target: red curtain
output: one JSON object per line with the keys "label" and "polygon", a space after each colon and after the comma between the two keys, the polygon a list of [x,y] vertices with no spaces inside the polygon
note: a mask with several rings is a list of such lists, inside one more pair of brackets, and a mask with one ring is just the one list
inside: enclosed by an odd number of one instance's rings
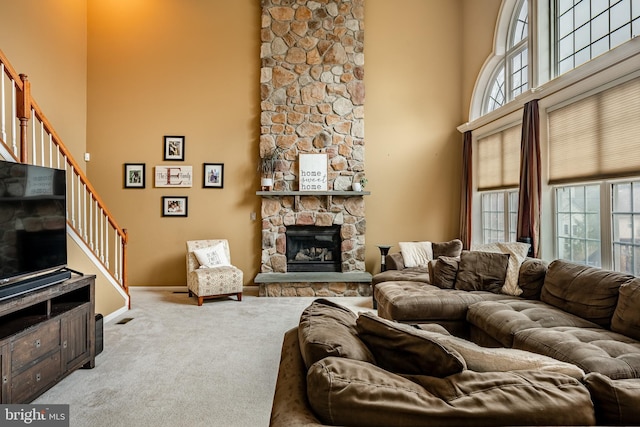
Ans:
{"label": "red curtain", "polygon": [[464,249],[470,249],[471,243],[472,219],[472,131],[465,131],[463,138],[463,163],[462,174],[461,197],[460,220],[460,238],[463,244]]}
{"label": "red curtain", "polygon": [[538,100],[533,100],[525,104],[522,128],[519,199],[517,226],[517,235],[518,241],[525,241],[531,243],[530,256],[538,257],[539,251],[540,218],[541,208],[541,177],[540,154],[540,133]]}

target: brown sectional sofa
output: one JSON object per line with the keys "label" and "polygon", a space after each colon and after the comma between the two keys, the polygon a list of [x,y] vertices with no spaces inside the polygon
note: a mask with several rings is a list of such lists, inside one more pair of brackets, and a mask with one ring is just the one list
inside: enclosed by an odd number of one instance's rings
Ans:
{"label": "brown sectional sofa", "polygon": [[[285,334],[270,423],[273,427],[336,425],[354,426],[575,425],[640,425],[640,279],[625,275],[557,260],[549,264],[537,259],[524,259],[517,272],[520,296],[502,294],[484,271],[477,276],[482,285],[456,289],[456,269],[470,254],[462,252],[460,258],[445,252],[442,270],[434,260],[429,267],[403,268],[401,254],[388,255],[387,264],[389,270],[374,277],[374,298],[378,304],[378,315],[363,312],[358,316],[343,307],[325,300],[317,300],[302,313],[299,325]],[[494,291],[482,290],[486,281]]]}
{"label": "brown sectional sofa", "polygon": [[[382,317],[409,324],[438,323],[453,333],[483,346],[512,348],[533,352],[576,365],[588,374],[584,380],[592,393],[599,423],[614,425],[624,423],[633,424],[640,423],[640,279],[619,273],[557,260],[548,265],[540,260],[526,259],[519,269],[519,285],[525,290],[520,297],[483,291],[464,291],[455,289],[443,289],[430,283],[430,276],[426,281],[402,280],[402,269],[384,275],[393,276],[396,280],[386,281],[384,276],[374,277],[378,314]],[[403,265],[396,259],[387,265]]]}
{"label": "brown sectional sofa", "polygon": [[302,314],[299,325],[285,334],[270,422],[271,427],[338,425],[349,426],[486,426],[509,425],[594,425],[596,420],[594,407],[587,387],[579,381],[585,373],[573,365],[525,351],[510,349],[486,349],[451,335],[439,325],[425,325],[419,328],[383,319],[372,313],[355,314],[332,302],[320,299],[310,305]]}

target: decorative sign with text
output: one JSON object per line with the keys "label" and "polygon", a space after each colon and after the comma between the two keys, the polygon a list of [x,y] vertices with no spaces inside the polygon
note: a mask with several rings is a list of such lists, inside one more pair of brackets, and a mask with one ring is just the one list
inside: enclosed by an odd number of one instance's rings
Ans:
{"label": "decorative sign with text", "polygon": [[328,173],[327,154],[299,154],[299,191],[327,191],[327,179]]}
{"label": "decorative sign with text", "polygon": [[155,187],[192,187],[193,177],[192,166],[155,166]]}

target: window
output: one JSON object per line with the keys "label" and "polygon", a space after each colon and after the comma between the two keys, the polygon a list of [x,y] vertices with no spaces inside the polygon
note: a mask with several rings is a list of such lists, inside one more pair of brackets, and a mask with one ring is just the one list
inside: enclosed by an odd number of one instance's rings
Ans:
{"label": "window", "polygon": [[555,0],[555,53],[556,75],[560,75],[629,40],[640,33],[640,3],[636,0]]}
{"label": "window", "polygon": [[600,198],[600,184],[587,185],[567,186],[556,188],[556,229],[558,258],[592,266],[601,267]]}
{"label": "window", "polygon": [[511,20],[507,39],[502,42],[506,45],[504,58],[499,61],[492,74],[483,103],[483,114],[488,113],[502,106],[507,102],[512,100],[527,89],[529,80],[528,69],[528,1],[520,0],[515,9]]}
{"label": "window", "polygon": [[516,241],[517,214],[518,202],[518,190],[504,190],[506,191],[487,192],[483,193],[481,198],[482,210],[482,227],[483,243],[488,243],[510,241]]}
{"label": "window", "polygon": [[612,226],[613,266],[614,270],[636,275],[640,275],[640,181],[630,181],[612,184],[612,210],[611,214]]}

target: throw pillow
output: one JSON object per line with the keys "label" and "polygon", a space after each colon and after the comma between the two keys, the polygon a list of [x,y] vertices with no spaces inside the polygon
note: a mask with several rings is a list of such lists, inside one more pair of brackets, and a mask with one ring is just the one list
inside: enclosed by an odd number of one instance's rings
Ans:
{"label": "throw pillow", "polygon": [[522,263],[525,259],[528,253],[531,244],[516,242],[494,242],[496,243],[485,244],[474,248],[474,250],[488,252],[492,252],[508,254],[510,255],[507,273],[502,291],[502,293],[509,295],[517,296],[521,295],[523,291],[518,285],[518,281],[519,271]]}
{"label": "throw pillow", "polygon": [[208,247],[197,249],[193,251],[194,254],[199,263],[201,268],[210,268],[218,266],[225,266],[230,265],[230,261],[227,257],[223,242],[218,244]]}
{"label": "throw pillow", "polygon": [[454,257],[440,256],[433,267],[433,272],[430,283],[444,289],[454,289],[459,266],[459,262],[458,258]]}
{"label": "throw pillow", "polygon": [[509,258],[509,254],[477,251],[462,251],[455,285],[455,289],[470,291],[489,291],[495,293],[501,293],[506,276]]}
{"label": "throw pillow", "polygon": [[440,343],[419,330],[409,325],[393,322],[382,318],[372,313],[365,312],[360,314],[357,320],[357,328],[360,339],[365,342],[374,356],[378,366],[393,373],[404,375],[423,375],[439,377],[445,377],[460,372],[466,368],[465,361],[459,353],[451,348]]}
{"label": "throw pillow", "polygon": [[615,332],[621,333],[640,341],[640,310],[637,309],[640,307],[640,279],[636,278],[620,287],[617,305],[612,318],[611,325],[611,329]]}
{"label": "throw pillow", "polygon": [[317,299],[306,308],[301,315],[298,330],[298,336],[301,354],[307,369],[314,363],[328,356],[337,356],[374,363],[375,359],[367,347],[357,336],[356,323],[357,315],[347,308],[325,299]]}
{"label": "throw pillow", "polygon": [[446,242],[433,242],[432,245],[433,254],[433,258],[436,259],[441,256],[454,257],[459,257],[461,253],[463,246],[462,241],[458,239],[456,239]]}
{"label": "throw pillow", "polygon": [[519,271],[518,285],[523,291],[520,297],[526,299],[540,300],[541,291],[548,266],[548,262],[535,258],[528,258],[523,261]]}
{"label": "throw pillow", "polygon": [[427,267],[429,260],[433,259],[432,243],[428,241],[424,241],[420,242],[399,242],[400,250],[401,251],[405,267],[409,268],[412,267]]}

